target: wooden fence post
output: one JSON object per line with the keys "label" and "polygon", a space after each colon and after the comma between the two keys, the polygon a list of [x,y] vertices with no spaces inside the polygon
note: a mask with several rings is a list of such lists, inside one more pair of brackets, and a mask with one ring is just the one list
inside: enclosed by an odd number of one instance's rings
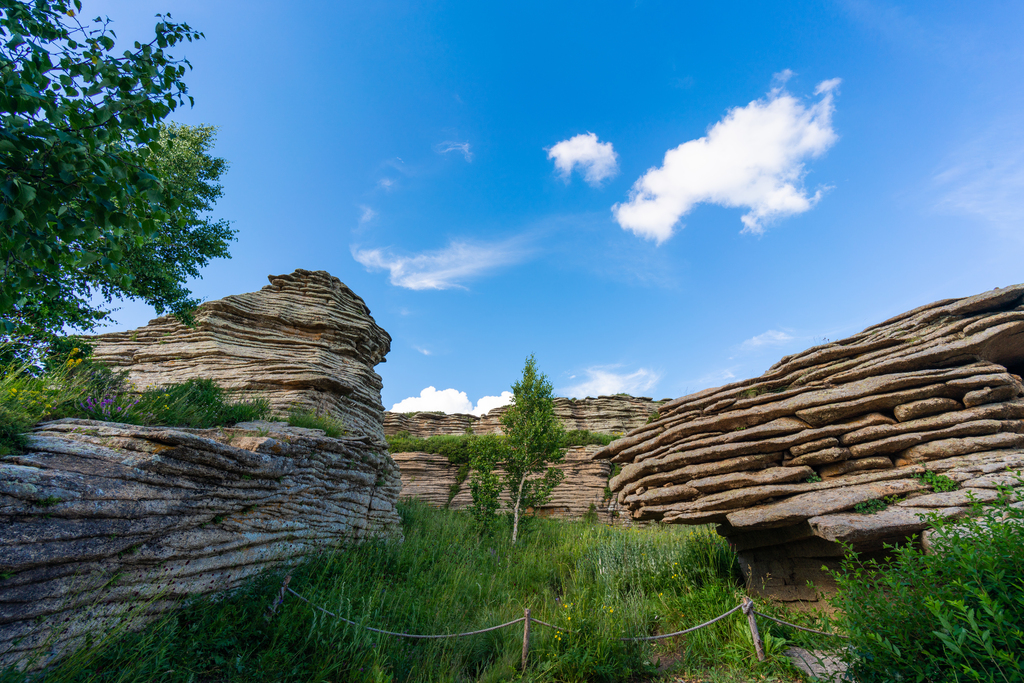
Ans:
{"label": "wooden fence post", "polygon": [[763,642],[759,633],[754,612],[754,604],[752,600],[745,596],[743,599],[743,605],[742,610],[747,617],[758,660],[763,662],[766,659]]}
{"label": "wooden fence post", "polygon": [[525,672],[527,665],[527,660],[529,647],[530,629],[530,609],[526,607],[524,614],[525,617],[524,622],[523,643],[522,650],[522,670]]}

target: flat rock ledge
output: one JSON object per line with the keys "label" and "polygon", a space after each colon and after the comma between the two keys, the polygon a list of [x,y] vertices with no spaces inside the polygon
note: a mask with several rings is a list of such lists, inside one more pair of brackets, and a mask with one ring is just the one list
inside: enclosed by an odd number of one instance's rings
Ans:
{"label": "flat rock ledge", "polygon": [[[581,446],[566,449],[564,460],[556,466],[564,472],[566,478],[553,490],[551,500],[544,505],[528,510],[528,514],[574,520],[583,519],[593,508],[598,521],[609,524],[629,524],[632,520],[618,504],[607,487],[612,468],[611,463],[591,458],[600,446]],[[400,468],[402,481],[401,497],[421,500],[434,507],[462,510],[473,505],[468,480],[459,481],[460,466],[450,463],[445,456],[415,452],[392,454]],[[508,498],[506,493],[501,500],[503,507],[507,502]]]}
{"label": "flat rock ledge", "polygon": [[257,292],[239,294],[204,303],[196,310],[196,328],[185,327],[172,316],[163,316],[138,329],[92,337],[95,360],[128,373],[131,381],[140,388],[178,383],[197,377],[212,379],[238,397],[266,397],[275,411],[284,414],[293,406],[340,417],[349,433],[370,434],[382,439],[383,408],[380,398],[382,381],[373,366],[384,361],[392,343],[389,334],[377,325],[364,301],[337,278],[324,271],[298,270],[288,275],[269,276],[270,285]]}
{"label": "flat rock ledge", "polygon": [[[648,423],[664,401],[655,401],[650,398],[624,395],[611,395],[594,398],[574,399],[559,397],[554,399],[555,414],[567,431],[582,430],[604,434],[622,434]],[[476,434],[502,434],[500,419],[508,407],[503,406],[492,410],[480,417],[468,414],[442,414],[430,412],[404,413],[384,412],[384,431],[387,436],[394,436],[401,432],[409,432],[411,437],[426,438],[437,435],[460,435],[469,432]]]}
{"label": "flat rock ledge", "polygon": [[[751,588],[782,600],[812,600],[835,587],[822,565],[836,567],[846,542],[862,553],[881,553],[883,543],[903,540],[926,529],[928,514],[951,517],[966,513],[970,496],[982,502],[994,500],[999,486],[1018,486],[1024,467],[1024,303],[1024,284],[960,299],[939,301],[910,311],[847,338],[783,358],[760,377],[704,391],[667,402],[659,408],[660,419],[634,429],[594,455],[623,466],[609,484],[617,499],[635,519],[690,524],[714,524],[735,546]],[[958,490],[936,493],[927,480],[940,474],[958,483]],[[857,514],[854,507],[871,502],[886,509],[874,514]]]}
{"label": "flat rock ledge", "polygon": [[382,440],[371,436],[328,438],[320,430],[293,428],[284,423],[258,422],[207,430],[146,427],[67,418],[39,425],[29,438],[30,452],[0,460],[0,666],[41,666],[82,643],[87,634],[104,633],[118,627],[137,628],[179,605],[183,598],[232,589],[264,567],[295,561],[319,549],[369,538],[401,538],[401,523],[395,507],[402,486],[399,471]]}

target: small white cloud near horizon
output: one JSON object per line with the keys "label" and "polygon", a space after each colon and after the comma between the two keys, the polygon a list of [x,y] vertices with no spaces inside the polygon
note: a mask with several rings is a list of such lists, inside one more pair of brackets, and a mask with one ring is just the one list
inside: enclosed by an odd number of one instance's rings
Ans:
{"label": "small white cloud near horizon", "polygon": [[775,330],[770,330],[746,340],[740,345],[741,349],[746,351],[758,349],[764,347],[781,345],[794,339],[793,336],[783,331]]}
{"label": "small white cloud near horizon", "polygon": [[568,184],[573,168],[577,166],[581,169],[585,181],[592,186],[597,187],[605,180],[615,176],[618,172],[617,156],[610,142],[600,143],[596,134],[589,132],[562,141],[546,149],[549,159],[554,160],[556,169]]}
{"label": "small white cloud near horizon", "polygon": [[378,186],[387,191],[391,190],[395,184],[395,181],[389,178],[382,178],[377,182]]}
{"label": "small white cloud near horizon", "polygon": [[563,390],[569,397],[582,398],[589,396],[613,395],[620,393],[625,393],[637,396],[653,388],[661,378],[660,374],[646,368],[642,368],[632,373],[618,373],[613,371],[618,365],[596,366],[584,369],[588,379]]}
{"label": "small white cloud near horizon", "polygon": [[423,348],[418,346],[413,346],[414,350],[426,356],[428,356],[432,355],[432,352],[428,349]]}
{"label": "small white cloud near horizon", "polygon": [[361,212],[359,219],[359,224],[364,225],[373,220],[377,216],[377,212],[372,209],[370,206],[360,205],[359,208]]}
{"label": "small white cloud near horizon", "polygon": [[794,74],[786,70],[775,75],[773,88],[766,97],[732,109],[701,138],[688,141],[666,152],[661,168],[652,168],[634,183],[627,201],[613,206],[612,211],[620,227],[659,244],[671,237],[678,222],[698,204],[705,203],[748,210],[741,218],[744,233],[761,234],[773,220],[808,211],[821,199],[822,189],[809,196],[802,186],[805,160],[822,156],[839,139],[832,127],[834,96],[842,79],[836,78],[820,82],[814,92],[820,99],[809,107],[783,89],[784,84]]}
{"label": "small white cloud near horizon", "polygon": [[528,255],[528,250],[524,247],[520,238],[513,238],[504,242],[485,244],[453,241],[446,248],[413,256],[395,256],[382,249],[362,249],[352,246],[351,251],[354,259],[368,269],[380,269],[390,271],[390,284],[412,290],[466,288],[461,282],[482,275],[491,270],[520,262]]}
{"label": "small white cloud near horizon", "polygon": [[462,143],[453,141],[445,141],[436,145],[434,149],[439,154],[443,155],[453,151],[460,152],[463,156],[466,162],[472,162],[473,156],[469,142]]}
{"label": "small white cloud near horizon", "polygon": [[393,405],[390,412],[408,412],[439,411],[448,414],[469,414],[480,416],[495,408],[512,403],[512,393],[508,391],[503,391],[500,396],[485,396],[480,398],[475,407],[468,397],[466,393],[450,388],[439,391],[434,386],[429,386],[420,392],[419,397],[409,397]]}

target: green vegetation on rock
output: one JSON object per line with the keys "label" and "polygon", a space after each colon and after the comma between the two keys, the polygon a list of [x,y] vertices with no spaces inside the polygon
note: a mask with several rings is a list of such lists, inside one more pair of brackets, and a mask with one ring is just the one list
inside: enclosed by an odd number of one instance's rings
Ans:
{"label": "green vegetation on rock", "polygon": [[20,451],[24,444],[24,434],[40,421],[64,418],[80,418],[134,424],[205,428],[267,418],[270,414],[269,401],[260,398],[234,401],[211,379],[197,379],[158,388],[136,388],[128,381],[126,374],[115,372],[90,360],[91,347],[76,338],[61,338],[51,346],[52,352],[43,359],[42,368],[22,361],[12,361],[0,369],[0,455]]}

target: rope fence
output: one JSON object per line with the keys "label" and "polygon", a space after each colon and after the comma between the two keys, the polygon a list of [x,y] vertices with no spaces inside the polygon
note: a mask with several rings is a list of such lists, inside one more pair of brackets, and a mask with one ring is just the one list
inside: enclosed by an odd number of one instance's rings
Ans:
{"label": "rope fence", "polygon": [[[348,624],[379,634],[414,639],[440,639],[465,637],[490,632],[520,623],[524,623],[523,632],[522,669],[526,668],[529,646],[531,624],[538,624],[567,634],[575,631],[553,625],[531,616],[529,607],[524,610],[524,616],[492,627],[461,633],[431,635],[394,632],[367,626],[345,618],[315,604],[288,586],[292,577],[288,575],[284,579],[278,595],[268,609],[264,617],[268,621],[273,617],[284,600],[285,594],[289,593],[314,609]],[[684,630],[671,633],[652,636],[622,637],[619,641],[653,641],[685,635],[704,628],[724,619],[740,610],[747,618],[757,656],[760,661],[764,661],[766,657],[763,643],[755,618],[759,616],[789,627],[816,634],[848,639],[845,635],[825,632],[801,626],[755,611],[753,601],[748,597],[744,597],[742,602],[724,613],[703,623]]]}

